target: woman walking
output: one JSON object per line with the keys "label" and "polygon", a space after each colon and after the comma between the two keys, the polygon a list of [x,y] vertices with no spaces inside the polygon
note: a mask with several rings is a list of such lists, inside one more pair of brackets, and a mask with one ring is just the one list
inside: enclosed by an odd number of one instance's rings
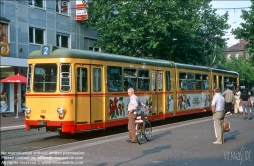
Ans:
{"label": "woman walking", "polygon": [[6,91],[6,90],[7,89],[3,88],[0,96],[1,104],[1,110],[3,117],[6,117],[5,113],[8,107],[8,97]]}

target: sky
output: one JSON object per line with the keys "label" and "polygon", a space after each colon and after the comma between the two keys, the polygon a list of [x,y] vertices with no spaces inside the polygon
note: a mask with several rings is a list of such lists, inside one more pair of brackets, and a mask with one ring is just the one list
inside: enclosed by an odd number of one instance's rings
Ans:
{"label": "sky", "polygon": [[232,26],[231,27],[228,31],[225,37],[230,39],[227,41],[227,46],[229,47],[239,43],[239,39],[235,39],[235,36],[230,32],[231,30],[237,28],[240,24],[240,23],[245,21],[240,17],[242,13],[241,10],[245,10],[248,11],[251,6],[251,4],[250,0],[214,0],[211,2],[212,8],[218,9],[217,10],[217,12],[220,16],[228,11],[229,17],[228,24]]}

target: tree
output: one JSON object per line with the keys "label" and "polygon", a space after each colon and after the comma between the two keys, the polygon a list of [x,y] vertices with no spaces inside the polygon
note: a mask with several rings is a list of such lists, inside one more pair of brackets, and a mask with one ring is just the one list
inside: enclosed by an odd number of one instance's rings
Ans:
{"label": "tree", "polygon": [[[120,0],[95,0],[92,2],[88,3],[88,11],[89,19],[85,23],[86,25],[91,26],[98,31],[99,37],[96,45],[101,48],[105,52],[145,58],[146,57],[169,60],[184,63],[204,65],[214,57],[208,57],[225,46],[225,40],[219,38],[225,35],[224,30],[228,28],[227,21],[228,17],[227,13],[222,16],[218,16],[209,4],[211,0],[188,0],[184,1],[180,0],[166,0],[162,1],[150,0],[130,0],[126,1]],[[206,54],[203,53],[207,50]]]}
{"label": "tree", "polygon": [[245,60],[244,58],[240,56],[238,59],[234,57],[231,57],[231,60],[225,63],[224,67],[226,67],[226,68],[231,70],[234,71],[238,72],[240,79],[246,81],[244,82],[250,83],[253,79],[254,81],[254,67],[250,62]]}
{"label": "tree", "polygon": [[251,58],[250,59],[250,64],[251,62],[253,66],[254,64],[254,25],[253,27],[254,21],[254,0],[251,0],[252,5],[249,11],[243,10],[242,9],[242,13],[241,18],[246,22],[240,23],[240,27],[235,28],[237,29],[232,29],[232,33],[236,36],[237,39],[242,39],[248,41],[248,43],[245,47]]}

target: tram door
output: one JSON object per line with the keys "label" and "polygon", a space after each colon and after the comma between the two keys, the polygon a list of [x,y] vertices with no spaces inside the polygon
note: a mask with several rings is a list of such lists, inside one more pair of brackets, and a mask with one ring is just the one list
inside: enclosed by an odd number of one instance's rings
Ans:
{"label": "tram door", "polygon": [[75,67],[75,71],[76,95],[76,123],[79,124],[85,123],[89,123],[91,122],[90,119],[91,114],[90,113],[91,106],[90,95],[91,91],[90,88],[91,84],[89,80],[90,80],[90,66],[88,65],[76,64]]}
{"label": "tram door", "polygon": [[[77,93],[76,100],[76,122],[77,124],[88,123],[92,124],[98,122],[102,122],[103,118],[103,110],[104,102],[103,104],[102,85],[102,66],[88,65],[77,65],[75,66],[76,72],[76,84],[77,88],[76,93]],[[91,124],[91,129],[93,128]]]}
{"label": "tram door", "polygon": [[163,113],[163,107],[165,104],[165,100],[162,100],[165,98],[163,98],[165,94],[162,93],[163,89],[163,84],[162,86],[163,80],[163,72],[161,71],[152,71],[152,103],[152,115],[157,115],[158,120]]}

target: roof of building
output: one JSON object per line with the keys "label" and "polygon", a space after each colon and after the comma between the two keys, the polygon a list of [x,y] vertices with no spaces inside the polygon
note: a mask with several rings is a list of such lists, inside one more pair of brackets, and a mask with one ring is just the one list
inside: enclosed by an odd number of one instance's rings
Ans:
{"label": "roof of building", "polygon": [[248,45],[248,41],[244,40],[240,40],[240,42],[232,46],[227,48],[225,51],[226,52],[235,52],[244,51],[244,47],[247,43]]}

